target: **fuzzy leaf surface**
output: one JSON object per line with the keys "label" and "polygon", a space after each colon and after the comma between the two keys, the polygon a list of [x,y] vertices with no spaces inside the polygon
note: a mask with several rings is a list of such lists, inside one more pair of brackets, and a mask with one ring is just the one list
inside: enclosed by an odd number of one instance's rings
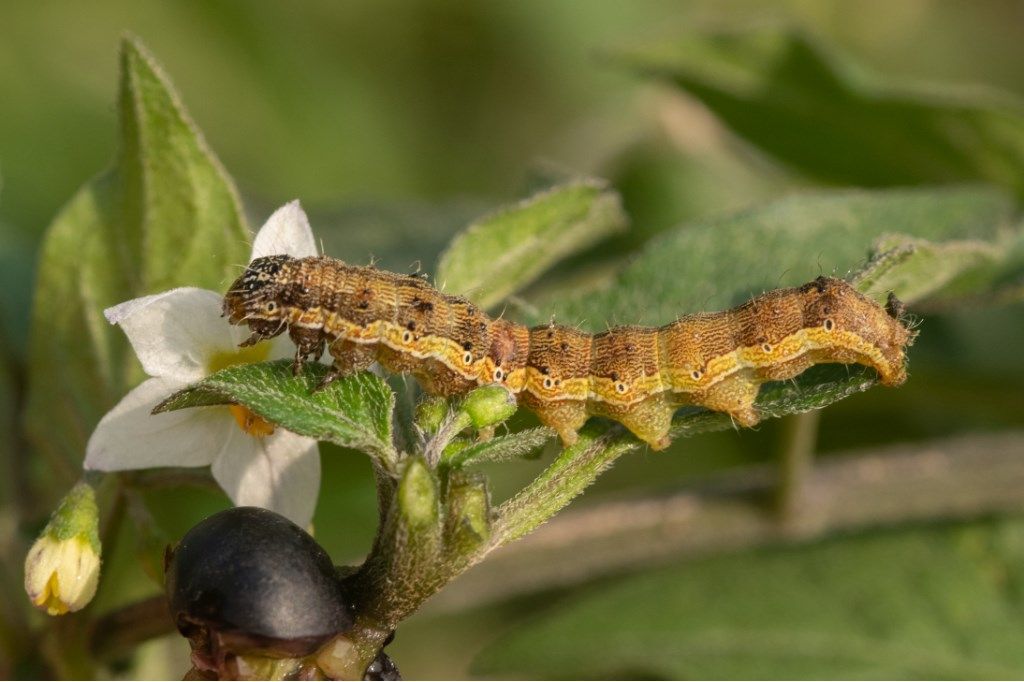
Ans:
{"label": "fuzzy leaf surface", "polygon": [[394,459],[391,417],[394,404],[394,394],[384,381],[373,373],[365,372],[337,380],[321,390],[313,390],[328,371],[327,366],[311,363],[300,376],[293,376],[290,360],[267,363],[236,365],[217,372],[171,396],[156,408],[160,411],[236,403],[244,406],[260,417],[295,433],[366,452],[373,456]]}
{"label": "fuzzy leaf surface", "polygon": [[478,220],[455,238],[441,257],[436,280],[447,292],[467,295],[481,308],[490,308],[531,282],[556,262],[593,244],[611,234],[625,229],[627,222],[618,194],[602,183],[592,180],[580,180],[553,187]]}
{"label": "fuzzy leaf surface", "polygon": [[38,447],[73,472],[82,456],[87,437],[100,418],[141,376],[123,333],[103,319],[104,308],[135,297],[186,285],[220,290],[247,258],[249,234],[233,184],[195,127],[166,76],[136,40],[126,39],[121,46],[121,80],[118,104],[120,122],[119,147],[113,167],[85,185],[60,212],[47,232],[42,249],[30,331],[28,428]]}

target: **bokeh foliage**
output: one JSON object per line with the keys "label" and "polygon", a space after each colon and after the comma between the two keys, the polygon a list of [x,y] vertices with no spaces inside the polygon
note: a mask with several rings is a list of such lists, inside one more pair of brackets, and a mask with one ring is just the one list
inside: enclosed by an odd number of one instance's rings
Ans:
{"label": "bokeh foliage", "polygon": [[[1022,335],[1020,210],[1022,47],[1011,10],[921,3],[918,11],[885,3],[828,11],[793,2],[785,13],[800,22],[750,25],[745,3],[595,5],[528,2],[505,6],[418,3],[314,4],[298,12],[271,5],[107,6],[84,13],[69,2],[43,10],[17,5],[0,29],[0,75],[8,108],[0,129],[0,265],[4,361],[0,419],[24,416],[28,385],[34,442],[15,435],[1,449],[10,481],[31,481],[31,488],[3,491],[5,508],[22,508],[12,557],[65,489],[91,425],[138,375],[122,337],[97,316],[102,305],[181,283],[220,289],[246,255],[234,190],[191,137],[172,100],[150,115],[125,101],[121,167],[149,125],[154,160],[185,159],[145,193],[112,173],[88,186],[60,213],[49,245],[38,278],[36,323],[55,325],[29,337],[30,263],[44,226],[77,186],[109,160],[115,142],[115,49],[118,31],[130,25],[160,56],[245,197],[254,224],[282,201],[301,196],[330,254],[402,271],[419,262],[433,275],[438,255],[455,232],[568,175],[603,177],[622,196],[630,230],[563,261],[506,308],[520,319],[587,323],[663,322],[681,312],[724,307],[760,290],[825,274],[853,274],[874,258],[875,291],[926,281],[909,295],[923,319],[907,385],[897,391],[877,389],[825,410],[817,450],[823,456],[851,447],[934,440],[965,431],[1020,429],[1024,363]],[[600,578],[553,586],[456,607],[441,605],[409,621],[390,650],[409,676],[459,677],[472,670],[494,676],[1020,676],[1020,523],[1013,518],[837,537],[819,545],[741,553],[651,570],[640,565],[627,580]],[[772,422],[755,431],[686,438],[668,454],[625,456],[581,501],[585,505],[677,489],[708,475],[726,476],[772,459],[782,434]],[[339,562],[355,560],[368,548],[375,520],[372,476],[363,457],[325,445],[323,491],[315,522],[318,537]],[[106,562],[97,613],[157,592],[135,557],[150,544],[144,523],[125,528]],[[219,492],[198,488],[148,490],[141,494],[161,532],[173,538],[226,501]],[[179,675],[185,658],[174,638],[115,664],[149,676]],[[11,661],[28,648],[23,631],[18,589],[18,561],[4,575],[4,641]],[[183,200],[197,211],[172,217],[153,204],[153,220],[182,236],[163,246],[140,237],[149,221],[110,219],[140,214],[140,203]],[[536,475],[535,461],[487,466],[500,497]],[[221,239],[220,263],[187,260],[192,239]],[[122,58],[141,88],[159,77],[144,58],[128,49]],[[134,239],[118,240],[113,225],[133,225]],[[914,76],[960,83],[923,87]],[[19,661],[19,674],[38,673],[38,663]],[[43,460],[39,447],[61,453]]]}

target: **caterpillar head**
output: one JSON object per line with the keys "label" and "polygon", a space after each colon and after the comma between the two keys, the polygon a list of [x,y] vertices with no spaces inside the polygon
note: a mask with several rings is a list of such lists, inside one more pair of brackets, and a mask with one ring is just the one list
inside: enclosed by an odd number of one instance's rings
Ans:
{"label": "caterpillar head", "polygon": [[257,258],[250,263],[245,271],[231,286],[225,296],[223,304],[223,315],[228,317],[230,323],[236,325],[245,322],[254,330],[263,326],[278,328],[282,319],[283,307],[279,299],[284,289],[282,285],[283,273],[288,263],[295,259],[286,255],[276,255]]}
{"label": "caterpillar head", "polygon": [[[855,362],[872,365],[879,373],[881,382],[886,385],[899,385],[907,378],[905,348],[912,342],[914,334],[903,323],[902,303],[895,299],[884,309],[842,280],[820,276],[815,281],[801,287],[800,291],[804,294],[804,322],[807,327],[819,327],[832,336],[847,335],[844,340],[836,340],[837,347],[850,345],[846,353],[836,350],[832,352],[836,359],[845,362]],[[865,352],[875,349],[881,357],[873,360]]]}

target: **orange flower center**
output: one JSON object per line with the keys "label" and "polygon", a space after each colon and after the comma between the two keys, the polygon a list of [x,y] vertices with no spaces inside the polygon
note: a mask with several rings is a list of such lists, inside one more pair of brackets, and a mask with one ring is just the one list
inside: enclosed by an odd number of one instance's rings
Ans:
{"label": "orange flower center", "polygon": [[230,405],[229,409],[241,429],[246,433],[255,437],[264,437],[273,434],[275,429],[275,425],[261,418],[242,405]]}

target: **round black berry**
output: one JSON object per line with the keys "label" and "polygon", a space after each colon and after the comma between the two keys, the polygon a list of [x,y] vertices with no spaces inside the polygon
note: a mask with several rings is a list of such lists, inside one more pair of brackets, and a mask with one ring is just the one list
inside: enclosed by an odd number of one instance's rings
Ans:
{"label": "round black berry", "polygon": [[352,623],[352,614],[331,559],[308,533],[284,517],[264,509],[240,507],[217,513],[194,526],[168,556],[165,584],[172,616],[180,632],[190,639],[195,654],[221,659],[224,655],[250,653],[295,656],[307,656],[337,634],[347,631]]}

